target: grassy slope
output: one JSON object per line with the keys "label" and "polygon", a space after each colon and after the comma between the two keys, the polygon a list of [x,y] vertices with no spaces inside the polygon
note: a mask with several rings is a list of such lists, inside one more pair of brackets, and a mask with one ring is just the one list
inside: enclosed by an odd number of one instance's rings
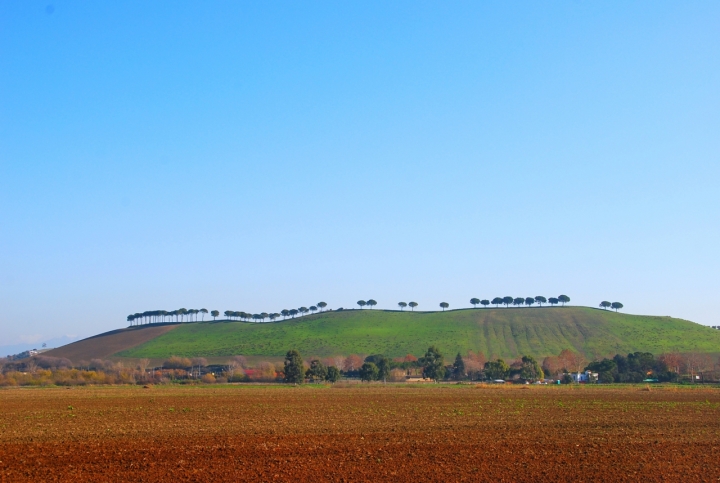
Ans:
{"label": "grassy slope", "polygon": [[320,356],[381,353],[394,357],[410,353],[420,356],[430,344],[436,344],[446,355],[469,350],[482,351],[488,356],[514,357],[525,354],[541,357],[557,353],[566,348],[581,351],[590,357],[641,350],[656,353],[675,350],[680,351],[720,352],[720,331],[680,319],[622,314],[582,307],[550,308],[484,309],[470,309],[441,312],[398,312],[374,310],[331,312],[273,323],[213,322],[182,324],[172,331],[116,355],[123,357],[213,356],[246,355],[282,356],[289,348],[297,348],[302,354]]}

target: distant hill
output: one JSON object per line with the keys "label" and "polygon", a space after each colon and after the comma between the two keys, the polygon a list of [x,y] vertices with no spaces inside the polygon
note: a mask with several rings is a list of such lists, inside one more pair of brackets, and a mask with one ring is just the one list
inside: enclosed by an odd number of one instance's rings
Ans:
{"label": "distant hill", "polygon": [[57,355],[63,354],[72,360],[81,354],[85,360],[91,357],[92,347],[97,347],[97,357],[164,358],[171,356],[282,356],[288,349],[296,348],[305,356],[321,356],[382,353],[392,357],[403,356],[409,353],[419,356],[433,343],[448,355],[471,350],[507,358],[528,355],[539,357],[558,354],[562,349],[571,349],[592,357],[637,351],[647,351],[657,354],[668,351],[720,353],[720,331],[685,320],[667,317],[629,315],[585,307],[536,307],[532,308],[467,309],[438,312],[407,312],[372,310],[353,310],[322,313],[270,323],[257,323],[230,321],[203,322],[161,326],[142,326],[86,339],[52,351]]}

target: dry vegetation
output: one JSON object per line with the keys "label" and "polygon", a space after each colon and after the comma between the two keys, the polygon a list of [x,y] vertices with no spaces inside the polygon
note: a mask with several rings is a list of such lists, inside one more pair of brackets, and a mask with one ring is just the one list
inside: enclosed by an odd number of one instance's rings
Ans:
{"label": "dry vegetation", "polygon": [[661,386],[648,391],[635,386],[621,387],[434,386],[295,387],[214,386],[90,387],[0,390],[0,482],[31,481],[549,481],[716,481],[720,476],[720,391],[714,388],[690,389]]}

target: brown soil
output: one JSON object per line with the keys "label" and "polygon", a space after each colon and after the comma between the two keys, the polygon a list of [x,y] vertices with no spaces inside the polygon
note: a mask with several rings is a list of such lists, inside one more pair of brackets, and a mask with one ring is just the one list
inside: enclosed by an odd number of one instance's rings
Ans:
{"label": "brown soil", "polygon": [[53,350],[47,351],[43,355],[68,358],[75,363],[82,360],[89,361],[93,359],[106,359],[116,353],[139,345],[161,335],[175,328],[179,324],[162,324],[164,325],[140,326],[116,330],[81,340]]}
{"label": "brown soil", "polygon": [[714,388],[697,390],[580,388],[534,387],[527,391],[508,388],[371,386],[346,388],[288,387],[149,387],[116,388],[18,389],[0,391],[0,481],[192,482],[281,481],[501,481],[717,481],[720,477],[720,391]]}

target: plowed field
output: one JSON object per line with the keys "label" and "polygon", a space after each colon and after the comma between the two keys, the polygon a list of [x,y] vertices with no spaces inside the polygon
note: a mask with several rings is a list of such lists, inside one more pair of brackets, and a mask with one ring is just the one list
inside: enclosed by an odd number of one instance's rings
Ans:
{"label": "plowed field", "polygon": [[410,387],[402,386],[338,387],[133,387],[53,389],[12,389],[0,391],[0,481],[69,482],[94,482],[381,481],[403,482],[434,481],[720,481],[720,389],[653,388],[649,393],[638,388],[566,387],[504,387],[443,386]]}

